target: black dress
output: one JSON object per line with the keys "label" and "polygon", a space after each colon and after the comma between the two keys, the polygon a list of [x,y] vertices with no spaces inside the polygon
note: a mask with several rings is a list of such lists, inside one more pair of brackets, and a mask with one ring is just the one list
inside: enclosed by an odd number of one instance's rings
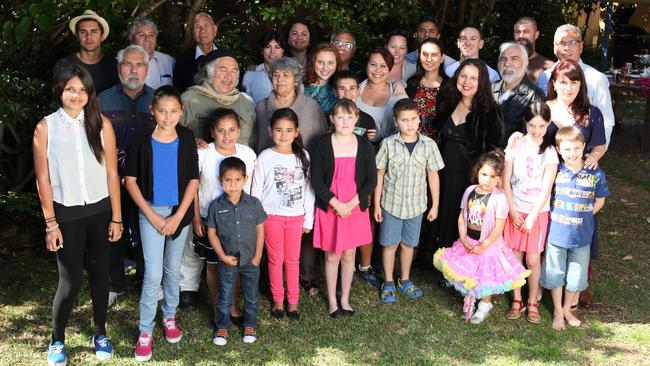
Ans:
{"label": "black dress", "polygon": [[454,241],[458,239],[458,219],[463,194],[469,183],[470,158],[465,143],[465,122],[456,126],[450,116],[444,124],[441,131],[442,139],[441,153],[445,166],[440,172],[440,192],[439,221],[439,236],[438,247],[450,247]]}

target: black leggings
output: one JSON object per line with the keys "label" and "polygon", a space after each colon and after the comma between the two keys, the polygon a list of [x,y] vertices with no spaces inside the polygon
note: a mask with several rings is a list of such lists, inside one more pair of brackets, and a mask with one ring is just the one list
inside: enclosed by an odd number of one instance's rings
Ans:
{"label": "black leggings", "polygon": [[65,341],[65,330],[70,315],[82,283],[82,264],[88,272],[93,308],[93,316],[95,327],[93,335],[105,335],[105,325],[108,301],[110,244],[108,240],[108,226],[111,219],[111,211],[105,211],[88,217],[60,224],[60,228],[63,238],[63,247],[57,251],[57,258],[59,278],[57,291],[54,299],[52,313],[52,341]]}

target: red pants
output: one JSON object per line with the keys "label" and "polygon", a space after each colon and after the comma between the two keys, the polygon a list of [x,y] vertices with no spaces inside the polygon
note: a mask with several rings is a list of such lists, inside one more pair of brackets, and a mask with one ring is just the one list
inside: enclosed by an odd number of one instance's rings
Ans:
{"label": "red pants", "polygon": [[299,296],[299,262],[304,216],[286,216],[268,215],[268,219],[264,223],[265,245],[267,252],[270,283],[272,297],[274,302],[280,303],[284,301],[285,296],[283,282],[283,265],[284,267],[287,290],[287,297],[288,303],[293,305],[298,304]]}

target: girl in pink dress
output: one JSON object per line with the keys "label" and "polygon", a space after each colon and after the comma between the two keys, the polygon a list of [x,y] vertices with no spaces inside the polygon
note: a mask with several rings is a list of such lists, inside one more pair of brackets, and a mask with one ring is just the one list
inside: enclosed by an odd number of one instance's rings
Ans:
{"label": "girl in pink dress", "polygon": [[[502,234],[508,214],[508,204],[504,193],[497,188],[504,165],[503,155],[494,151],[485,154],[480,157],[474,169],[474,177],[478,184],[470,186],[465,190],[461,203],[461,212],[458,219],[458,226],[460,237],[451,248],[441,248],[434,254],[434,265],[457,290],[465,296],[464,312],[467,320],[474,324],[479,324],[486,318],[492,307],[490,295],[503,293],[523,286],[530,272],[525,269],[503,241]],[[481,299],[476,310],[474,308],[474,299]]]}
{"label": "girl in pink dress", "polygon": [[[373,148],[369,140],[352,133],[359,116],[359,110],[352,101],[344,99],[337,102],[332,109],[330,118],[335,129],[333,133],[325,135],[318,140],[311,154],[312,160],[311,183],[316,195],[316,207],[313,246],[325,252],[325,272],[330,316],[353,315],[354,311],[350,305],[349,298],[354,268],[356,247],[372,242],[371,228],[368,208],[370,195],[373,191],[376,184],[376,168]],[[336,296],[336,288],[340,264],[341,270],[341,288],[340,309]]]}

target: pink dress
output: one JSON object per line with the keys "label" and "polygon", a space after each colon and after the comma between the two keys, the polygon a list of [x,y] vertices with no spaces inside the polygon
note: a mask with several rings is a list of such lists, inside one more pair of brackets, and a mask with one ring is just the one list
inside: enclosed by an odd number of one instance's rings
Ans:
{"label": "pink dress", "polygon": [[[451,248],[440,248],[434,255],[434,264],[461,294],[479,298],[495,294],[500,294],[524,286],[526,277],[530,276],[530,271],[526,270],[513,254],[511,249],[506,246],[501,236],[480,255],[469,253],[460,240],[456,241]],[[474,245],[478,245],[486,239],[495,226],[497,219],[506,219],[508,215],[508,206],[504,193],[495,187],[488,201],[481,227],[481,235],[479,241],[467,238]],[[467,203],[470,193],[475,190],[476,184],[466,188],[461,205],[467,223]]]}
{"label": "pink dress", "polygon": [[[340,254],[344,251],[372,242],[372,237],[369,214],[369,210],[363,211],[357,205],[352,211],[351,215],[345,218],[339,217],[331,206],[326,212],[317,207],[315,215],[313,243],[314,247],[329,252]],[[347,202],[357,194],[357,186],[355,182],[355,167],[356,157],[336,157],[333,177],[330,190],[340,202]]]}

